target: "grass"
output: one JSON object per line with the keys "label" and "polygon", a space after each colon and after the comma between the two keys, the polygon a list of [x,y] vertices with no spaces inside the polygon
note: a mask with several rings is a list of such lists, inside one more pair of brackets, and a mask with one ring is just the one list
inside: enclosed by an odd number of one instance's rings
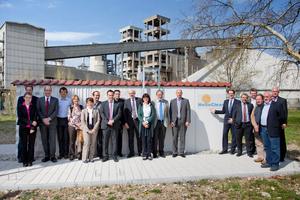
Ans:
{"label": "grass", "polygon": [[17,117],[4,114],[0,114],[0,135],[1,141],[0,139],[0,144],[13,144],[15,143],[16,125],[16,118]]}
{"label": "grass", "polygon": [[286,130],[285,128],[286,141],[288,145],[291,144],[295,144],[299,146],[300,146],[300,111],[298,110],[289,110],[288,116],[288,120]]}

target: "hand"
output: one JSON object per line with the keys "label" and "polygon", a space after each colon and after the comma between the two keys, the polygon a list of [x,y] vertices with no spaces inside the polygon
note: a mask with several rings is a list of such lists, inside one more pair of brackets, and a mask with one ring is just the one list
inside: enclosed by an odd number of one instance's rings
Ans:
{"label": "hand", "polygon": [[88,133],[90,134],[94,134],[95,132],[95,130],[89,130]]}
{"label": "hand", "polygon": [[37,124],[36,120],[35,122],[34,120],[32,123],[33,126],[36,126]]}
{"label": "hand", "polygon": [[174,127],[175,125],[172,121],[171,123],[171,127]]}
{"label": "hand", "polygon": [[80,129],[81,128],[81,124],[78,123],[78,124],[75,125]]}
{"label": "hand", "polygon": [[147,128],[148,124],[145,120],[143,123],[142,121],[142,125]]}
{"label": "hand", "polygon": [[50,118],[44,118],[43,121],[44,124],[46,125],[50,125]]}
{"label": "hand", "polygon": [[167,128],[169,128],[171,125],[172,124],[168,124]]}
{"label": "hand", "polygon": [[107,124],[111,126],[113,126],[114,121],[110,120]]}
{"label": "hand", "polygon": [[215,109],[213,108],[209,109],[211,112],[215,113]]}
{"label": "hand", "polygon": [[185,126],[188,127],[190,123],[188,121],[187,123],[186,121]]}
{"label": "hand", "polygon": [[282,124],[281,126],[283,130],[284,129],[286,128],[286,124]]}
{"label": "hand", "polygon": [[34,133],[34,130],[30,130],[30,134]]}
{"label": "hand", "polygon": [[125,124],[125,128],[128,129],[129,129],[129,126],[126,122]]}
{"label": "hand", "polygon": [[228,124],[232,124],[233,122],[232,118],[229,118],[228,123]]}
{"label": "hand", "polygon": [[259,126],[258,125],[254,127],[255,131],[255,132],[259,132]]}

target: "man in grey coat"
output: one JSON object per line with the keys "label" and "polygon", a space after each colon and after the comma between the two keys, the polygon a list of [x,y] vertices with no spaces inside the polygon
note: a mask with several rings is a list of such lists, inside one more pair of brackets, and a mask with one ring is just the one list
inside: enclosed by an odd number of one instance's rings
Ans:
{"label": "man in grey coat", "polygon": [[57,159],[55,158],[56,146],[56,135],[57,117],[59,106],[58,99],[54,97],[51,96],[52,90],[51,86],[45,86],[44,90],[45,96],[42,97],[37,100],[37,110],[39,118],[38,123],[40,127],[42,144],[44,150],[45,156],[42,160],[42,162],[46,162],[50,160],[50,158],[52,162],[57,162]]}
{"label": "man in grey coat", "polygon": [[185,148],[185,140],[187,127],[188,127],[191,121],[191,113],[189,101],[188,99],[182,98],[182,90],[178,89],[177,91],[176,89],[176,96],[178,97],[170,101],[170,120],[172,128],[173,144],[173,153],[172,157],[174,158],[177,157],[178,153],[178,135],[180,139],[180,144],[179,155],[181,155],[181,157],[185,158],[185,152],[184,154]]}

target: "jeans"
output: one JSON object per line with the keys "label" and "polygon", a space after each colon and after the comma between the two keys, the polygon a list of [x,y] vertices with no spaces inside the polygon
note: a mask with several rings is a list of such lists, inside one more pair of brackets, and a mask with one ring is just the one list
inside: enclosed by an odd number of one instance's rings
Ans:
{"label": "jeans", "polygon": [[269,135],[266,127],[261,127],[261,131],[263,139],[264,148],[266,153],[266,162],[267,164],[275,167],[279,167],[280,153],[280,137],[270,137]]}

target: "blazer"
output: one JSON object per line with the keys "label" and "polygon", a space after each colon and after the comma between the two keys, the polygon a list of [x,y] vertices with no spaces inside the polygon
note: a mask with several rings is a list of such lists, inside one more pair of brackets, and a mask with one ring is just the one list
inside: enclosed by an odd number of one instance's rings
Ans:
{"label": "blazer", "polygon": [[[57,116],[59,108],[58,99],[54,97],[50,96],[50,102],[48,110],[48,117],[50,117],[51,118],[50,123],[51,126],[54,125],[56,126],[57,124]],[[37,103],[37,110],[39,119],[38,122],[39,126],[43,126],[44,124],[42,120],[45,118],[46,118],[46,107],[45,96],[38,98]]]}
{"label": "blazer", "polygon": [[[31,102],[35,107],[37,104],[37,100],[39,98],[33,95],[32,96]],[[23,97],[24,96],[20,96],[18,99],[17,105],[21,104],[25,101]]]}
{"label": "blazer", "polygon": [[[181,103],[180,115],[183,121],[186,122],[191,122],[191,113],[189,101],[188,99],[182,98]],[[176,126],[177,118],[177,98],[176,98],[172,100],[171,99],[170,106],[170,123],[174,122]]]}
{"label": "blazer", "polygon": [[119,101],[113,100],[117,103],[118,103],[121,109],[121,119],[120,117],[119,121],[121,125],[124,125],[124,104],[125,100],[121,98],[120,97]]}
{"label": "blazer", "polygon": [[285,124],[287,124],[287,118],[288,114],[287,103],[286,99],[278,96],[277,103],[281,103],[283,106],[284,111],[285,113],[286,119],[284,123]]}
{"label": "blazer", "polygon": [[[132,116],[132,115],[131,98],[124,100],[124,123],[127,123],[129,126],[133,126],[134,124]],[[141,98],[135,97],[136,104],[137,110],[138,112],[138,106],[139,106],[141,102]],[[138,121],[138,117],[137,115],[137,119]]]}
{"label": "blazer", "polygon": [[[233,123],[235,127],[240,128],[242,125],[242,110],[241,106],[242,102],[238,102],[237,105],[236,103],[233,109],[232,114]],[[248,116],[251,124],[251,115],[253,108],[253,104],[246,102],[247,104],[248,112]]]}
{"label": "blazer", "polygon": [[[170,122],[169,111],[169,104],[167,100],[163,99],[161,100],[163,101],[162,104],[163,114],[164,120],[163,118],[164,122],[164,126],[167,128],[170,123],[169,120]],[[159,108],[159,105],[157,105],[157,99],[155,99],[155,100],[151,102],[155,109],[156,112]],[[158,118],[158,114],[156,114],[154,118],[154,129],[156,126]]]}
{"label": "blazer", "polygon": [[283,105],[280,103],[272,101],[271,105],[269,109],[267,120],[267,127],[268,133],[270,136],[271,137],[280,137],[280,135],[282,130],[281,125],[284,124],[285,124],[286,119],[286,115],[284,111]]}
{"label": "blazer", "polygon": [[[156,115],[155,109],[152,104],[150,107],[151,108],[151,112],[148,120],[147,121],[149,122],[151,130],[151,134],[153,138],[154,129],[154,126],[153,121]],[[138,111],[139,125],[139,136],[141,136],[141,132],[142,124],[144,121],[143,106],[139,105],[138,107]]]}
{"label": "blazer", "polygon": [[[102,102],[100,110],[101,122],[101,129],[107,129],[109,125],[107,124],[109,121],[110,112],[109,108],[109,104],[108,100],[103,102]],[[119,121],[122,115],[121,110],[120,104],[115,101],[113,101],[113,113],[112,120],[114,121],[113,126],[115,129],[119,129],[120,128],[120,124]]]}
{"label": "blazer", "polygon": [[35,105],[30,105],[29,107],[29,111],[30,119],[28,119],[28,115],[27,110],[25,105],[19,104],[17,107],[17,111],[18,119],[19,129],[22,129],[26,128],[27,125],[30,124],[30,130],[36,130],[37,127],[32,125],[33,120],[34,121],[37,121],[37,110]]}
{"label": "blazer", "polygon": [[235,105],[239,103],[240,103],[240,101],[236,99],[235,98],[232,106],[232,109],[230,115],[229,114],[229,105],[228,107],[229,101],[231,99],[228,99],[224,101],[223,105],[222,110],[215,110],[215,114],[225,114],[224,119],[224,123],[226,123],[227,125],[229,118],[230,118],[232,117],[232,113],[234,106]]}
{"label": "blazer", "polygon": [[[96,134],[98,130],[99,129],[100,121],[100,115],[98,109],[93,108],[93,123],[94,127],[93,130],[94,130]],[[86,133],[89,131],[89,130],[87,126],[87,112],[88,114],[87,108],[86,108],[82,110],[81,117],[81,128],[85,134]]]}

